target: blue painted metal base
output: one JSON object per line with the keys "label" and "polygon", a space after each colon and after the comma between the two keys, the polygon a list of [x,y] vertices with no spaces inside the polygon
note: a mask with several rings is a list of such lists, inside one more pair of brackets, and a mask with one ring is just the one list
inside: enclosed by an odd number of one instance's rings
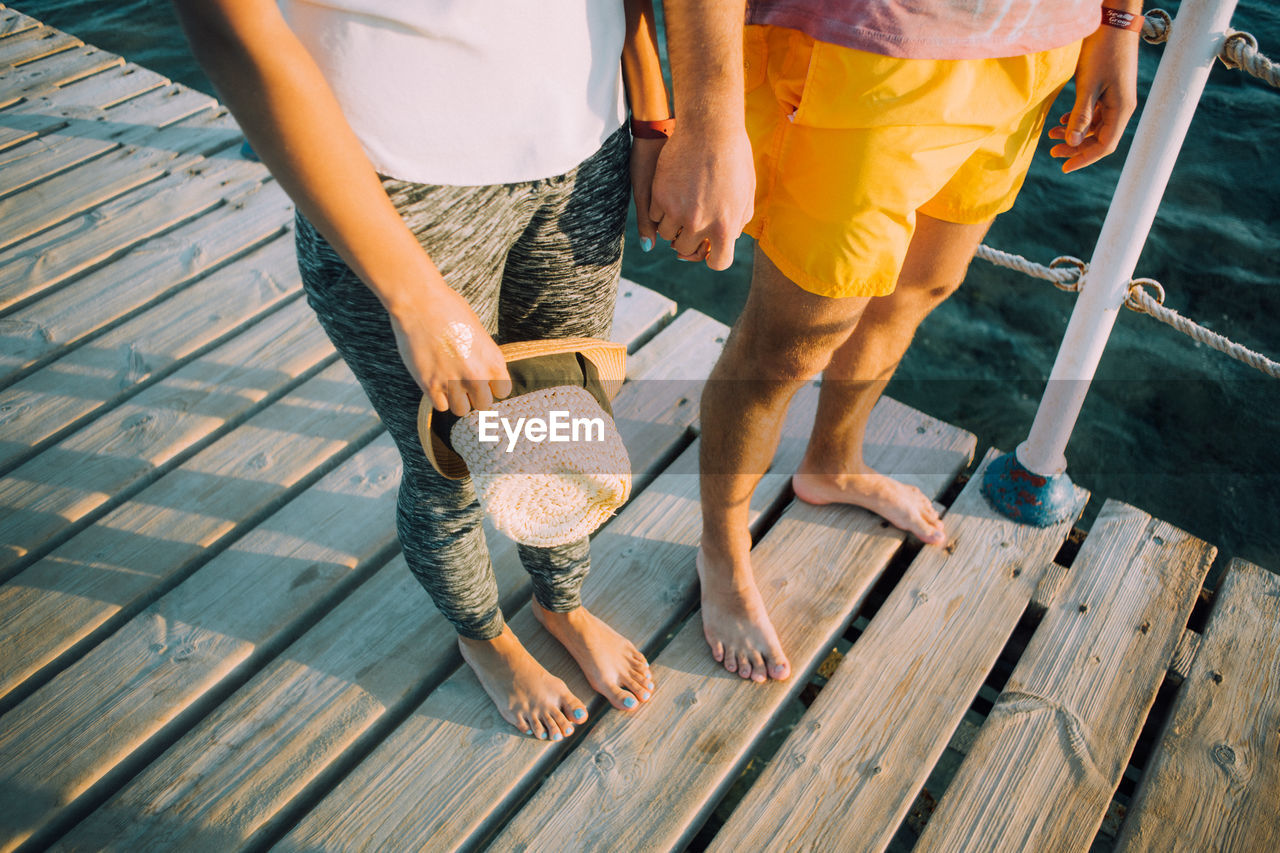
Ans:
{"label": "blue painted metal base", "polygon": [[1035,474],[1020,463],[1013,451],[999,457],[989,464],[984,473],[982,492],[992,506],[1004,515],[1018,522],[1043,527],[1065,520],[1073,511],[1076,503],[1074,486],[1065,472],[1049,477]]}
{"label": "blue painted metal base", "polygon": [[261,161],[260,159],[247,140],[246,142],[245,140],[240,148],[240,153],[243,158],[257,162]]}

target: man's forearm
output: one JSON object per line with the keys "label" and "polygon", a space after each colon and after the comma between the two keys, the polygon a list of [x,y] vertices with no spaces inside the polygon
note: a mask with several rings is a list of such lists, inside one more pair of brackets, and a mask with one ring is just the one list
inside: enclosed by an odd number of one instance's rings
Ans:
{"label": "man's forearm", "polygon": [[664,0],[663,4],[670,62],[672,71],[675,112],[678,128],[722,127],[740,129],[743,125],[743,71],[742,40],[746,0]]}

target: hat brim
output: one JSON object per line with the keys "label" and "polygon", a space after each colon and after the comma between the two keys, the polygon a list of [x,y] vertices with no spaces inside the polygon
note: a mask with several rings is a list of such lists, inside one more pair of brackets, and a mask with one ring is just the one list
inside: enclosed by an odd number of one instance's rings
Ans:
{"label": "hat brim", "polygon": [[[542,356],[573,353],[583,356],[596,370],[601,386],[609,399],[615,397],[625,378],[626,352],[625,345],[588,337],[578,337],[547,340],[527,341],[504,344],[499,347],[507,364]],[[425,394],[420,403],[417,422],[420,440],[425,454],[437,472],[446,478],[455,480],[465,478],[469,473],[465,462],[432,428],[432,419],[435,408]]]}

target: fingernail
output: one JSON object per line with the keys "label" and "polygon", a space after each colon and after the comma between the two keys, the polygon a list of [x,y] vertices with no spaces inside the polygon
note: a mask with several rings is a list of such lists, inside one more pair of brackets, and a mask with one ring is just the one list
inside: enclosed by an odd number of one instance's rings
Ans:
{"label": "fingernail", "polygon": [[637,702],[635,698],[631,696],[624,697],[623,703],[624,707],[628,708],[632,708],[636,706]]}
{"label": "fingernail", "polygon": [[677,256],[677,259],[682,262],[695,262],[693,259],[681,257]]}
{"label": "fingernail", "polygon": [[640,243],[642,251],[646,253],[650,252],[654,246],[652,239],[648,237],[642,237]]}
{"label": "fingernail", "polygon": [[582,721],[586,716],[586,712],[583,708],[578,708],[573,711],[573,715],[577,720]]}
{"label": "fingernail", "polygon": [[641,699],[647,701],[650,697],[650,693],[646,691],[647,692],[642,692],[641,697]]}

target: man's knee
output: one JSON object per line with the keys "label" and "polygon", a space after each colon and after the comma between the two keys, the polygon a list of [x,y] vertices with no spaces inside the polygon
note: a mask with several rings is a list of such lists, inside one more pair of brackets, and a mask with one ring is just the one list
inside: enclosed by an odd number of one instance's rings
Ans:
{"label": "man's knee", "polygon": [[793,326],[784,330],[774,329],[765,331],[742,324],[734,327],[728,347],[735,357],[738,378],[749,378],[784,383],[803,383],[825,369],[836,349],[846,340],[854,323],[822,327]]}

